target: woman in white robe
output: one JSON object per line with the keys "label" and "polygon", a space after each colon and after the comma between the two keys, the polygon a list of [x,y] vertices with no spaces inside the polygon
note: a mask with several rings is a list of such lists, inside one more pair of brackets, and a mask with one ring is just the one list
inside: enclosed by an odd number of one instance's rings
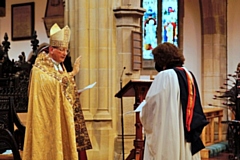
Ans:
{"label": "woman in white robe", "polygon": [[[156,68],[159,72],[155,78],[146,96],[146,103],[141,112],[140,111],[140,116],[141,120],[144,130],[145,137],[144,160],[201,160],[200,155],[199,148],[197,148],[197,153],[193,152],[191,146],[191,142],[187,142],[185,132],[189,132],[187,130],[185,118],[181,101],[179,79],[174,67],[180,67],[189,77],[192,83],[196,82],[195,81],[194,77],[188,72],[186,68],[181,67],[184,61],[183,55],[179,53],[177,48],[172,44],[168,43],[164,43],[157,46],[153,51],[154,59],[156,63]],[[200,107],[200,123],[200,131],[208,123],[204,115],[202,115],[202,110]],[[198,100],[196,100],[197,104],[199,101],[199,95],[195,96]],[[192,109],[193,114],[195,113],[194,106]],[[196,116],[191,116],[196,120]],[[201,143],[200,144],[200,148],[202,148]]]}

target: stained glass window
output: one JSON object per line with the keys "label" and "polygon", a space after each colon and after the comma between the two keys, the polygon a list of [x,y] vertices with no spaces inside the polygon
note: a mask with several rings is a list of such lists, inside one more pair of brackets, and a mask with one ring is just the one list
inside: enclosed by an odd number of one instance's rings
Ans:
{"label": "stained glass window", "polygon": [[[178,0],[142,0],[142,6],[146,11],[143,16],[142,20],[143,46],[143,59],[148,60],[149,60],[153,59],[152,50],[154,48],[155,48],[160,40],[163,42],[169,42],[178,45]],[[161,25],[161,34],[157,34],[158,32],[158,25]],[[161,4],[162,11],[159,11],[158,7],[158,3],[162,3]],[[158,16],[161,16],[162,22],[163,23],[158,23]],[[157,35],[162,35],[161,39],[158,39]],[[161,13],[161,15],[158,15],[158,12]]]}
{"label": "stained glass window", "polygon": [[157,9],[158,4],[157,1],[159,0],[143,0],[142,2],[142,6],[146,11],[143,16],[142,24],[143,42],[143,59],[153,59],[152,52],[151,54],[153,47],[154,49],[157,45],[157,26],[158,18],[157,20],[158,14],[158,7]]}
{"label": "stained glass window", "polygon": [[174,44],[177,45],[178,39],[178,0],[162,0],[162,42],[169,42]]}

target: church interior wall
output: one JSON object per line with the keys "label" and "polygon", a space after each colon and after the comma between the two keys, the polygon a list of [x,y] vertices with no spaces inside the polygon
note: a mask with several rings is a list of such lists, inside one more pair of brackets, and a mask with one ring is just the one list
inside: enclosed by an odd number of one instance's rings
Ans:
{"label": "church interior wall", "polygon": [[49,40],[47,36],[43,20],[42,18],[44,17],[45,13],[46,4],[47,0],[43,0],[39,1],[40,0],[6,0],[6,13],[5,17],[0,17],[0,41],[1,43],[4,39],[4,34],[7,33],[9,38],[8,40],[10,41],[11,45],[10,44],[11,49],[9,51],[9,55],[10,59],[18,60],[18,56],[21,52],[25,52],[26,58],[32,50],[32,48],[30,40],[24,40],[12,41],[11,38],[11,5],[14,4],[19,4],[23,3],[34,2],[35,4],[35,30],[37,33],[39,43],[47,42],[47,44]]}
{"label": "church interior wall", "polygon": [[[194,73],[198,82],[199,88],[201,91],[202,79],[202,47],[201,30],[200,9],[198,0],[186,0],[184,4],[185,8],[184,18],[183,39],[183,52],[186,58],[185,65],[188,68]],[[0,41],[2,41],[6,31],[8,34],[10,43],[11,43],[9,54],[10,58],[17,60],[19,55],[23,50],[27,57],[29,53],[30,53],[32,49],[31,45],[30,40],[16,41],[11,41],[11,5],[14,4],[30,2],[35,2],[35,29],[37,33],[40,43],[49,41],[48,37],[47,37],[42,17],[44,17],[46,5],[47,0],[6,0],[6,17],[0,17]],[[235,71],[237,63],[239,62],[240,39],[238,35],[239,31],[238,27],[240,22],[238,19],[238,17],[240,10],[236,7],[240,5],[240,1],[232,0],[228,0],[228,24],[227,31],[228,36],[227,40],[228,44],[227,58],[228,64],[227,68],[228,73],[232,73]],[[106,157],[111,157],[108,150],[107,146],[111,146],[113,140],[110,140],[108,136],[114,137],[117,132],[111,133],[112,129],[115,129],[110,121],[107,121],[107,123],[103,123],[98,121],[92,123],[92,126],[90,126],[90,134],[95,136],[92,140],[94,144],[101,144],[101,146],[94,145],[95,149],[91,151],[90,158],[91,160],[95,155],[95,157],[99,156],[99,151],[105,150],[102,152],[110,155],[100,156],[100,159]],[[134,136],[130,134],[134,132],[134,117],[129,114],[125,116],[125,123],[129,126],[133,126],[132,128],[127,127],[125,130],[126,133],[132,136],[126,140],[126,144],[130,144],[125,149],[127,155],[131,148],[132,150],[132,139],[130,139]],[[133,100],[129,98],[124,102],[124,106],[130,106],[125,110],[127,113],[128,109],[132,109]],[[118,136],[122,134],[120,134],[121,129],[119,128],[120,124],[120,120],[118,120]],[[118,145],[119,149],[115,149],[111,148],[111,151],[116,150],[120,151],[122,149]],[[113,95],[113,102],[110,103],[115,104],[116,99]],[[132,68],[127,65],[127,71],[131,72],[132,71],[128,68]],[[92,48],[93,52],[98,52],[97,47],[96,49]],[[130,79],[126,78],[124,80],[124,84]],[[113,93],[112,89],[109,83],[109,90]],[[117,116],[113,115],[113,119],[115,120]],[[114,5],[118,6],[121,5],[117,3]],[[122,70],[122,68],[117,68],[118,70]],[[97,101],[102,100],[99,97]],[[119,82],[111,82],[114,84]],[[135,78],[134,75],[130,78]],[[111,105],[107,104],[108,108]],[[97,127],[101,129],[96,130]],[[117,47],[123,47],[122,45]],[[119,40],[117,40],[119,45]],[[127,60],[128,58],[123,59]],[[129,37],[125,37],[126,39]],[[115,49],[113,53],[115,53]],[[91,71],[87,72],[87,74]],[[116,111],[112,111],[115,113]]]}
{"label": "church interior wall", "polygon": [[202,53],[201,46],[201,28],[200,13],[200,9],[198,0],[187,0],[184,4],[184,16],[183,21],[184,19],[183,32],[184,36],[183,37],[183,53],[185,57],[185,62],[184,66],[186,67],[193,72],[195,76],[199,86],[200,89],[201,87],[201,51]]}
{"label": "church interior wall", "polygon": [[[198,0],[186,0],[185,4],[184,22],[183,51],[184,55],[186,59],[185,66],[193,71],[197,79],[199,84],[199,88],[201,88],[201,28],[200,13],[199,4]],[[30,40],[11,41],[11,5],[14,4],[33,2],[35,3],[35,29],[40,43],[48,42],[49,40],[46,34],[44,23],[42,18],[44,17],[46,5],[47,0],[42,0],[41,2],[36,0],[6,0],[6,17],[0,17],[0,41],[2,41],[5,33],[7,33],[11,44],[11,48],[9,54],[10,59],[18,60],[18,56],[23,50],[27,56],[32,51]],[[240,1],[228,0],[228,17],[227,38],[228,47],[227,49],[228,65],[227,69],[228,73],[232,73],[235,71],[237,63],[240,61],[240,58],[238,53],[240,49],[239,46],[240,40],[240,36],[236,36],[239,31],[238,27],[240,22],[238,19],[238,16],[240,11],[237,7]]]}

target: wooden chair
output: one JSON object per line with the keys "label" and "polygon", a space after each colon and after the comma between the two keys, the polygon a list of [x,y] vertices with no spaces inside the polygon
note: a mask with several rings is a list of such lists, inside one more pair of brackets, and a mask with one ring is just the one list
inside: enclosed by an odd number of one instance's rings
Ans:
{"label": "wooden chair", "polygon": [[[18,117],[15,111],[14,106],[14,101],[13,97],[6,97],[0,96],[0,153],[2,153],[6,151],[7,150],[12,150],[12,155],[5,155],[1,154],[0,159],[6,159],[6,157],[11,157],[15,160],[21,160],[20,151],[18,151],[23,149],[24,136],[25,130],[25,126],[23,126]],[[17,129],[13,129],[15,125]]]}

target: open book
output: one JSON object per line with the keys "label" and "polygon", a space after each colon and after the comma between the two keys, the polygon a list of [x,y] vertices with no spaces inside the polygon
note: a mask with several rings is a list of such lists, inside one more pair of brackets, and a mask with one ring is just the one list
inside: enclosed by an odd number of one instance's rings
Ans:
{"label": "open book", "polygon": [[97,82],[95,82],[91,84],[82,89],[78,90],[78,93],[80,93],[86,90],[94,87],[96,83]]}

